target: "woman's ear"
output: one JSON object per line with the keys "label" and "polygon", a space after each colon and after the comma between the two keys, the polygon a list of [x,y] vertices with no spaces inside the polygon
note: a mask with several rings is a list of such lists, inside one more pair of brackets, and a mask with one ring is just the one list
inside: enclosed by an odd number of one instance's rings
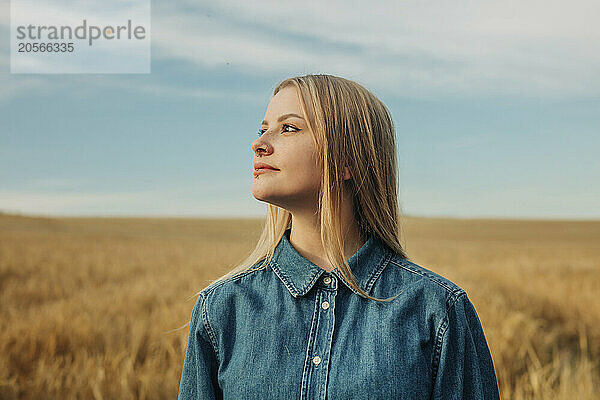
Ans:
{"label": "woman's ear", "polygon": [[351,174],[349,169],[346,165],[343,170],[343,180],[347,180],[351,178]]}

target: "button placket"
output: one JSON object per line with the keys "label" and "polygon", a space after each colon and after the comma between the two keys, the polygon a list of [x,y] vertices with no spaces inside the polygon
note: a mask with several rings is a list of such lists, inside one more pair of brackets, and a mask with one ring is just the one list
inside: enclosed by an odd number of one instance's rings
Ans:
{"label": "button placket", "polygon": [[327,383],[331,349],[335,322],[333,310],[334,308],[334,301],[337,291],[335,288],[335,281],[331,278],[327,276],[323,278],[322,283],[329,283],[327,288],[316,286],[315,299],[314,297],[315,305],[307,352],[307,356],[304,368],[301,395],[301,399],[325,399],[326,395]]}

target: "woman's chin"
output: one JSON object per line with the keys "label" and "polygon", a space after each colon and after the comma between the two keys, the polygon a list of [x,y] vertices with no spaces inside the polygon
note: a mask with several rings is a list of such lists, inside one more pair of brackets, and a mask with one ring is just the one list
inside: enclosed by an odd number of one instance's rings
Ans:
{"label": "woman's chin", "polygon": [[257,187],[253,185],[252,194],[255,199],[260,201],[269,202],[269,198],[270,198],[269,194],[269,190],[264,190],[267,188],[257,188]]}

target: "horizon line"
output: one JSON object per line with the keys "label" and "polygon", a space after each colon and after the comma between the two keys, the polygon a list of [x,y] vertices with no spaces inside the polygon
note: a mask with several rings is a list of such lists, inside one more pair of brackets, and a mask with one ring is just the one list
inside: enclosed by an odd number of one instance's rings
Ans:
{"label": "horizon line", "polygon": [[[29,218],[77,219],[182,219],[227,220],[237,220],[241,219],[252,220],[262,220],[267,216],[252,216],[254,215],[240,216],[208,215],[169,215],[168,214],[160,215],[110,214],[103,215],[99,214],[74,214],[68,215],[46,214],[34,214],[15,212],[8,212],[0,209],[0,217],[7,216]],[[402,213],[399,218],[436,219],[467,220],[488,220],[505,221],[558,222],[600,222],[600,217],[530,217],[487,216],[466,216],[444,215],[434,215],[412,214]]]}

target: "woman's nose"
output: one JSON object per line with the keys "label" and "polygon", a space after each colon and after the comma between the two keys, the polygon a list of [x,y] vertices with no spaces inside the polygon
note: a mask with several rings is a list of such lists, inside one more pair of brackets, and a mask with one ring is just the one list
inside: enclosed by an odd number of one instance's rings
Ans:
{"label": "woman's nose", "polygon": [[251,148],[254,153],[264,152],[268,152],[273,148],[266,141],[263,137],[261,137],[257,139],[251,144]]}

